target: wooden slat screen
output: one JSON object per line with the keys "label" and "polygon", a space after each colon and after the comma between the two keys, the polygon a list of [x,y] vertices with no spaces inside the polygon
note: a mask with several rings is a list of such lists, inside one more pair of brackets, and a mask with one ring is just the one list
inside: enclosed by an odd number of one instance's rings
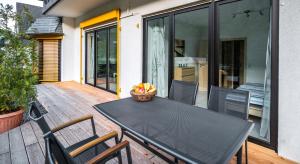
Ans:
{"label": "wooden slat screen", "polygon": [[43,82],[49,82],[60,81],[60,69],[59,71],[60,61],[59,53],[60,47],[60,40],[43,40],[42,43],[42,50],[40,48],[40,52],[42,51],[42,54],[40,54],[40,72],[39,70],[40,76],[40,81]]}
{"label": "wooden slat screen", "polygon": [[38,57],[39,63],[38,70],[39,80],[42,80],[43,79],[42,74],[43,76],[43,63],[42,65],[43,61],[43,41],[41,40],[39,40],[38,45]]}

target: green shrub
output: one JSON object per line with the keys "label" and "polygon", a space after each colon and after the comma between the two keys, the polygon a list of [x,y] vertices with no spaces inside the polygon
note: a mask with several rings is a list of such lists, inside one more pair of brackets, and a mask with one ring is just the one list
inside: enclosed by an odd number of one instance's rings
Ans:
{"label": "green shrub", "polygon": [[22,108],[26,109],[30,101],[36,97],[36,89],[34,85],[37,84],[38,79],[36,74],[37,62],[37,55],[35,51],[35,41],[30,38],[29,36],[22,32],[15,32],[18,31],[9,27],[9,23],[14,22],[17,24],[22,21],[21,17],[16,14],[13,10],[13,6],[0,4],[0,40],[2,40],[2,44],[0,46],[0,114],[13,112]]}

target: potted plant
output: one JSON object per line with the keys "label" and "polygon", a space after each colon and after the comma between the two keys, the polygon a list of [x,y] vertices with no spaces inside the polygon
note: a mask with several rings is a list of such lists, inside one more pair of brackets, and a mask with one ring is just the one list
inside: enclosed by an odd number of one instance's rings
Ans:
{"label": "potted plant", "polygon": [[35,72],[37,63],[37,59],[35,51],[35,42],[28,36],[23,32],[17,32],[16,28],[11,28],[10,26],[11,22],[15,22],[18,26],[21,25],[23,15],[22,17],[18,16],[13,10],[13,6],[0,4],[0,38],[1,42],[0,47],[0,133],[20,125],[23,119],[23,114],[26,110],[30,101],[36,97],[36,89],[34,85],[37,83],[37,76]]}

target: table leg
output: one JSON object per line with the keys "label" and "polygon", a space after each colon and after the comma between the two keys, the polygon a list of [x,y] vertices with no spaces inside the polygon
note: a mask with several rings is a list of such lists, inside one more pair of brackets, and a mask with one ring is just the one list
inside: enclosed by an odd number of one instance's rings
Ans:
{"label": "table leg", "polygon": [[237,154],[237,164],[242,164],[242,153],[243,147],[242,145]]}
{"label": "table leg", "polygon": [[174,160],[175,164],[176,164],[180,163],[178,162],[178,158],[174,157],[176,158]]}

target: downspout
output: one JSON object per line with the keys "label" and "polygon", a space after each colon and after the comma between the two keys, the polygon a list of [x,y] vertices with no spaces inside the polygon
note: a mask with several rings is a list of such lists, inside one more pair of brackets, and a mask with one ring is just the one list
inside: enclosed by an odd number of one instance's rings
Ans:
{"label": "downspout", "polygon": [[120,71],[120,33],[121,29],[120,22],[120,10],[117,10],[117,95],[119,99],[120,97],[121,88],[120,85],[120,77],[121,79],[120,74],[121,74]]}
{"label": "downspout", "polygon": [[83,80],[82,69],[82,28],[80,28],[80,83],[81,85]]}

